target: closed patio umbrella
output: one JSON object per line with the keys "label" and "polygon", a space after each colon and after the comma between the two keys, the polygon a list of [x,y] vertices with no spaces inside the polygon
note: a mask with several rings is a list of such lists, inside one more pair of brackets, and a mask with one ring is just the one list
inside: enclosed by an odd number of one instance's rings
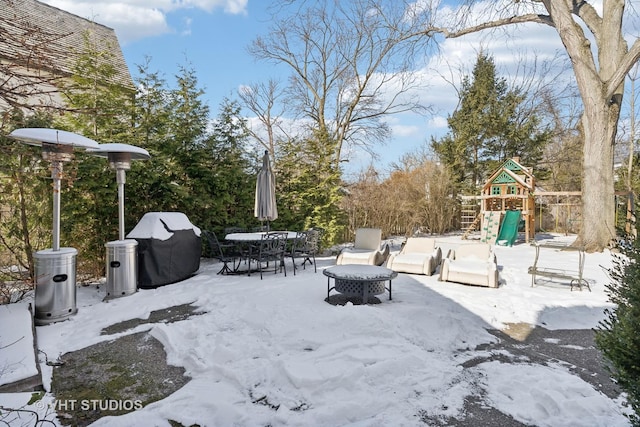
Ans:
{"label": "closed patio umbrella", "polygon": [[270,165],[269,156],[268,151],[265,150],[262,167],[258,173],[256,185],[254,216],[261,221],[267,221],[267,229],[269,229],[269,222],[277,219],[278,215],[275,194],[275,177]]}

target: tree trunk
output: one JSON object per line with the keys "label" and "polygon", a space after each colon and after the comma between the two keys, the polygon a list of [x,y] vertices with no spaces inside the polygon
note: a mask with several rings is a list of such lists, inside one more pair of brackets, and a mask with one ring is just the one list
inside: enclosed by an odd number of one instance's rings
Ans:
{"label": "tree trunk", "polygon": [[615,236],[615,207],[613,171],[613,165],[614,143],[619,112],[617,106],[608,106],[606,102],[593,102],[590,106],[586,106],[583,118],[584,133],[583,158],[582,207],[583,222],[581,227],[578,241],[588,252],[599,251],[608,245]]}
{"label": "tree trunk", "polygon": [[604,1],[602,19],[598,19],[594,10],[587,4],[583,10],[576,10],[581,19],[587,21],[588,27],[595,37],[597,49],[597,62],[593,57],[591,45],[579,23],[573,19],[572,13],[576,12],[569,1],[543,0],[571,60],[577,84],[580,91],[584,109],[582,120],[584,135],[583,158],[582,205],[583,223],[576,243],[584,246],[587,251],[600,251],[607,247],[616,234],[615,225],[615,207],[613,173],[613,159],[615,139],[622,100],[624,80],[610,82],[620,67],[628,48],[621,32],[624,7],[624,0]]}

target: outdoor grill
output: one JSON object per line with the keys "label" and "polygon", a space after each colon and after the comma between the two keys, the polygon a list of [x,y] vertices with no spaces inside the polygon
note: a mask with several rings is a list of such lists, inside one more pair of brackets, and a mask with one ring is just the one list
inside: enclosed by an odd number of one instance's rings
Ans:
{"label": "outdoor grill", "polygon": [[77,134],[61,130],[42,128],[24,128],[15,130],[8,136],[26,144],[42,147],[42,158],[51,163],[51,177],[53,181],[53,209],[52,248],[39,251],[33,254],[34,261],[35,291],[35,307],[34,316],[36,325],[44,325],[55,322],[65,320],[77,312],[76,301],[76,264],[77,250],[70,247],[60,247],[60,200],[61,180],[63,173],[63,163],[73,160],[73,148],[96,148],[100,145],[93,140]]}
{"label": "outdoor grill", "polygon": [[126,171],[130,169],[132,160],[145,160],[150,157],[149,153],[144,149],[127,144],[117,143],[101,144],[98,148],[89,150],[90,154],[108,158],[110,168],[115,170],[118,189],[119,231],[119,240],[105,243],[106,251],[106,300],[133,294],[137,291],[137,241],[133,239],[125,239],[124,206],[124,188],[126,181]]}

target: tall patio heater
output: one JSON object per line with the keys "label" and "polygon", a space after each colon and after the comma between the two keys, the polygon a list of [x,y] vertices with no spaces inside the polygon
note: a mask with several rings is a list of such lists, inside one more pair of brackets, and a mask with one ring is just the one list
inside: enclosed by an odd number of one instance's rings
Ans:
{"label": "tall patio heater", "polygon": [[89,154],[108,158],[109,167],[115,170],[118,189],[119,226],[119,240],[106,243],[106,299],[112,299],[135,293],[137,289],[137,241],[133,239],[125,239],[124,206],[124,188],[126,181],[126,171],[130,169],[132,160],[147,160],[150,156],[146,149],[127,144],[119,143],[110,143],[101,145],[97,148],[88,150]]}
{"label": "tall patio heater", "polygon": [[52,248],[39,251],[33,254],[34,262],[34,274],[36,282],[35,293],[35,306],[34,319],[36,325],[44,325],[59,321],[66,320],[77,312],[76,301],[76,264],[77,250],[70,247],[60,247],[60,195],[63,164],[73,159],[73,149],[97,148],[99,145],[96,141],[74,133],[55,129],[41,128],[24,128],[15,130],[7,136],[27,144],[42,147],[42,159],[50,162],[51,176],[53,183],[53,209]]}

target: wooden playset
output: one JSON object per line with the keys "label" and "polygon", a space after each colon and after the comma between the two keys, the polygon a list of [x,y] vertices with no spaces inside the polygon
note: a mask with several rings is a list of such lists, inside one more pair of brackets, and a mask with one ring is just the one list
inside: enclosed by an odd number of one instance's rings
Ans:
{"label": "wooden playset", "polygon": [[[464,239],[472,231],[479,221],[484,240],[494,241],[498,238],[499,228],[503,223],[502,218],[507,219],[507,212],[520,212],[513,226],[516,234],[521,217],[524,221],[524,232],[526,243],[535,236],[535,200],[533,194],[535,186],[535,179],[530,168],[525,167],[519,163],[519,158],[513,158],[506,161],[491,175],[482,188],[480,199],[481,203],[480,213],[469,227],[463,237]],[[510,219],[515,218],[509,214]]]}

